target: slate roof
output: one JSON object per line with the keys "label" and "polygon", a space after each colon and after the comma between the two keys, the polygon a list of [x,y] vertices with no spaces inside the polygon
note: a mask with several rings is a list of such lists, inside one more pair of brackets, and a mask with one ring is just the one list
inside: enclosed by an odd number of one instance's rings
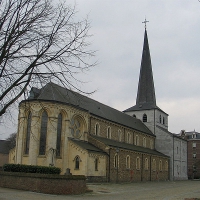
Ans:
{"label": "slate roof", "polygon": [[[195,131],[191,131],[189,132],[185,132],[185,134],[187,137],[187,139],[193,139],[191,140],[200,139],[200,133]],[[195,135],[195,138],[192,136]]]}
{"label": "slate roof", "polygon": [[145,28],[144,39],[143,49],[142,56],[140,71],[140,74],[138,86],[138,90],[137,94],[136,105],[124,110],[124,112],[134,111],[143,110],[157,109],[162,111],[163,112],[156,104],[156,100],[154,84],[152,68],[151,59],[148,41],[147,32]]}
{"label": "slate roof", "polygon": [[4,140],[0,140],[0,154],[9,154],[9,141]]}
{"label": "slate roof", "polygon": [[69,138],[70,142],[71,141],[82,148],[88,151],[89,152],[94,152],[103,154],[107,154],[105,152],[91,144],[92,143],[89,143],[86,141],[76,139],[72,138]]}
{"label": "slate roof", "polygon": [[[51,82],[47,84],[40,90],[34,88],[34,90],[32,89],[30,93],[31,94],[28,100],[25,101],[33,101],[35,100],[56,102],[58,103],[62,103],[73,106],[79,109],[82,109],[96,116],[110,121],[142,132],[150,135],[155,136],[140,120],[123,113],[123,112],[117,110],[101,103],[90,98],[62,87],[58,85]],[[35,94],[34,91],[38,91]]]}
{"label": "slate roof", "polygon": [[155,126],[157,127],[161,130],[167,133],[173,137],[175,137],[182,140],[186,141],[187,140],[181,137],[180,136],[180,135],[173,133],[170,132],[166,129],[158,125]]}
{"label": "slate roof", "polygon": [[147,148],[146,148],[139,146],[135,146],[137,145],[130,144],[123,142],[119,142],[115,140],[112,140],[107,138],[99,137],[94,135],[90,135],[90,137],[92,137],[97,140],[103,143],[108,146],[119,148],[125,149],[138,152],[150,154],[160,156],[169,157],[167,156],[166,155],[161,153],[154,149],[155,150]]}

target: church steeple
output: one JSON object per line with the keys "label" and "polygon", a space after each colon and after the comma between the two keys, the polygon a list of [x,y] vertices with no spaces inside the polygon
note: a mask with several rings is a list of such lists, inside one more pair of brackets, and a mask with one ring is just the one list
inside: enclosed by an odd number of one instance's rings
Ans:
{"label": "church steeple", "polygon": [[136,106],[141,108],[144,107],[149,109],[157,107],[156,106],[156,101],[154,85],[152,69],[150,52],[149,48],[148,39],[147,35],[146,24],[145,25],[144,41],[143,48],[141,64],[139,81],[138,88],[136,103]]}
{"label": "church steeple", "polygon": [[139,78],[138,89],[137,94],[136,105],[133,106],[123,111],[124,112],[129,115],[135,117],[139,119],[146,124],[147,127],[155,134],[156,134],[156,127],[157,125],[167,130],[168,128],[168,114],[166,113],[162,110],[156,105],[156,100],[154,84],[153,75],[152,69],[150,52],[146,27],[146,23],[149,22],[145,20],[143,23],[145,23],[144,41],[142,55],[140,70],[140,74]]}

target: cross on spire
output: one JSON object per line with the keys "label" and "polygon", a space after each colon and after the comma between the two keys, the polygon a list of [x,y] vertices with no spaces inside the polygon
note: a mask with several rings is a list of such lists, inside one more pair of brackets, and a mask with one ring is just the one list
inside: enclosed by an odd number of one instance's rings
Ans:
{"label": "cross on spire", "polygon": [[145,25],[145,30],[146,28],[146,23],[150,22],[146,20],[146,16],[145,19],[145,21],[141,23],[144,23]]}

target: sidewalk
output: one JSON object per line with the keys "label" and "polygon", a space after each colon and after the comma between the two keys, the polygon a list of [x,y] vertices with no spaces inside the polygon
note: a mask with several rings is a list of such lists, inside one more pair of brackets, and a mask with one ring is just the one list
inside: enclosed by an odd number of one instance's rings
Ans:
{"label": "sidewalk", "polygon": [[172,182],[169,181],[165,182],[141,182],[137,183],[115,184],[108,184],[110,183],[102,184],[88,184],[88,188],[94,191],[92,192],[81,195],[52,195],[19,190],[4,188],[0,188],[0,200],[21,200],[25,199],[32,200],[62,200],[81,199],[109,200],[119,200],[123,199],[130,200],[184,200],[194,198],[200,198],[200,181],[180,181]]}

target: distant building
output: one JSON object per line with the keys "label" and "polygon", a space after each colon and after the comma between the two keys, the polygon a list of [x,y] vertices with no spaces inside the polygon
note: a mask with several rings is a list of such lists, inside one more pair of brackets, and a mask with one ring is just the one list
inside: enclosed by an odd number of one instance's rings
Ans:
{"label": "distant building", "polygon": [[168,114],[159,108],[156,103],[156,97],[155,93],[153,76],[149,46],[148,42],[147,31],[145,30],[144,44],[143,49],[142,60],[141,64],[139,81],[138,86],[138,90],[137,94],[136,105],[129,108],[123,112],[127,114],[141,120],[152,132],[156,136],[155,147],[157,150],[170,157],[170,180],[183,180],[187,179],[187,142],[183,139],[168,131]]}
{"label": "distant building", "polygon": [[7,163],[8,163],[9,159],[9,142],[5,140],[0,140],[0,167],[1,169],[3,165]]}
{"label": "distant building", "polygon": [[200,178],[200,133],[195,131],[187,132],[186,133],[183,129],[179,135],[179,136],[187,140],[188,141],[187,146],[188,144],[187,158],[188,156],[188,178]]}

